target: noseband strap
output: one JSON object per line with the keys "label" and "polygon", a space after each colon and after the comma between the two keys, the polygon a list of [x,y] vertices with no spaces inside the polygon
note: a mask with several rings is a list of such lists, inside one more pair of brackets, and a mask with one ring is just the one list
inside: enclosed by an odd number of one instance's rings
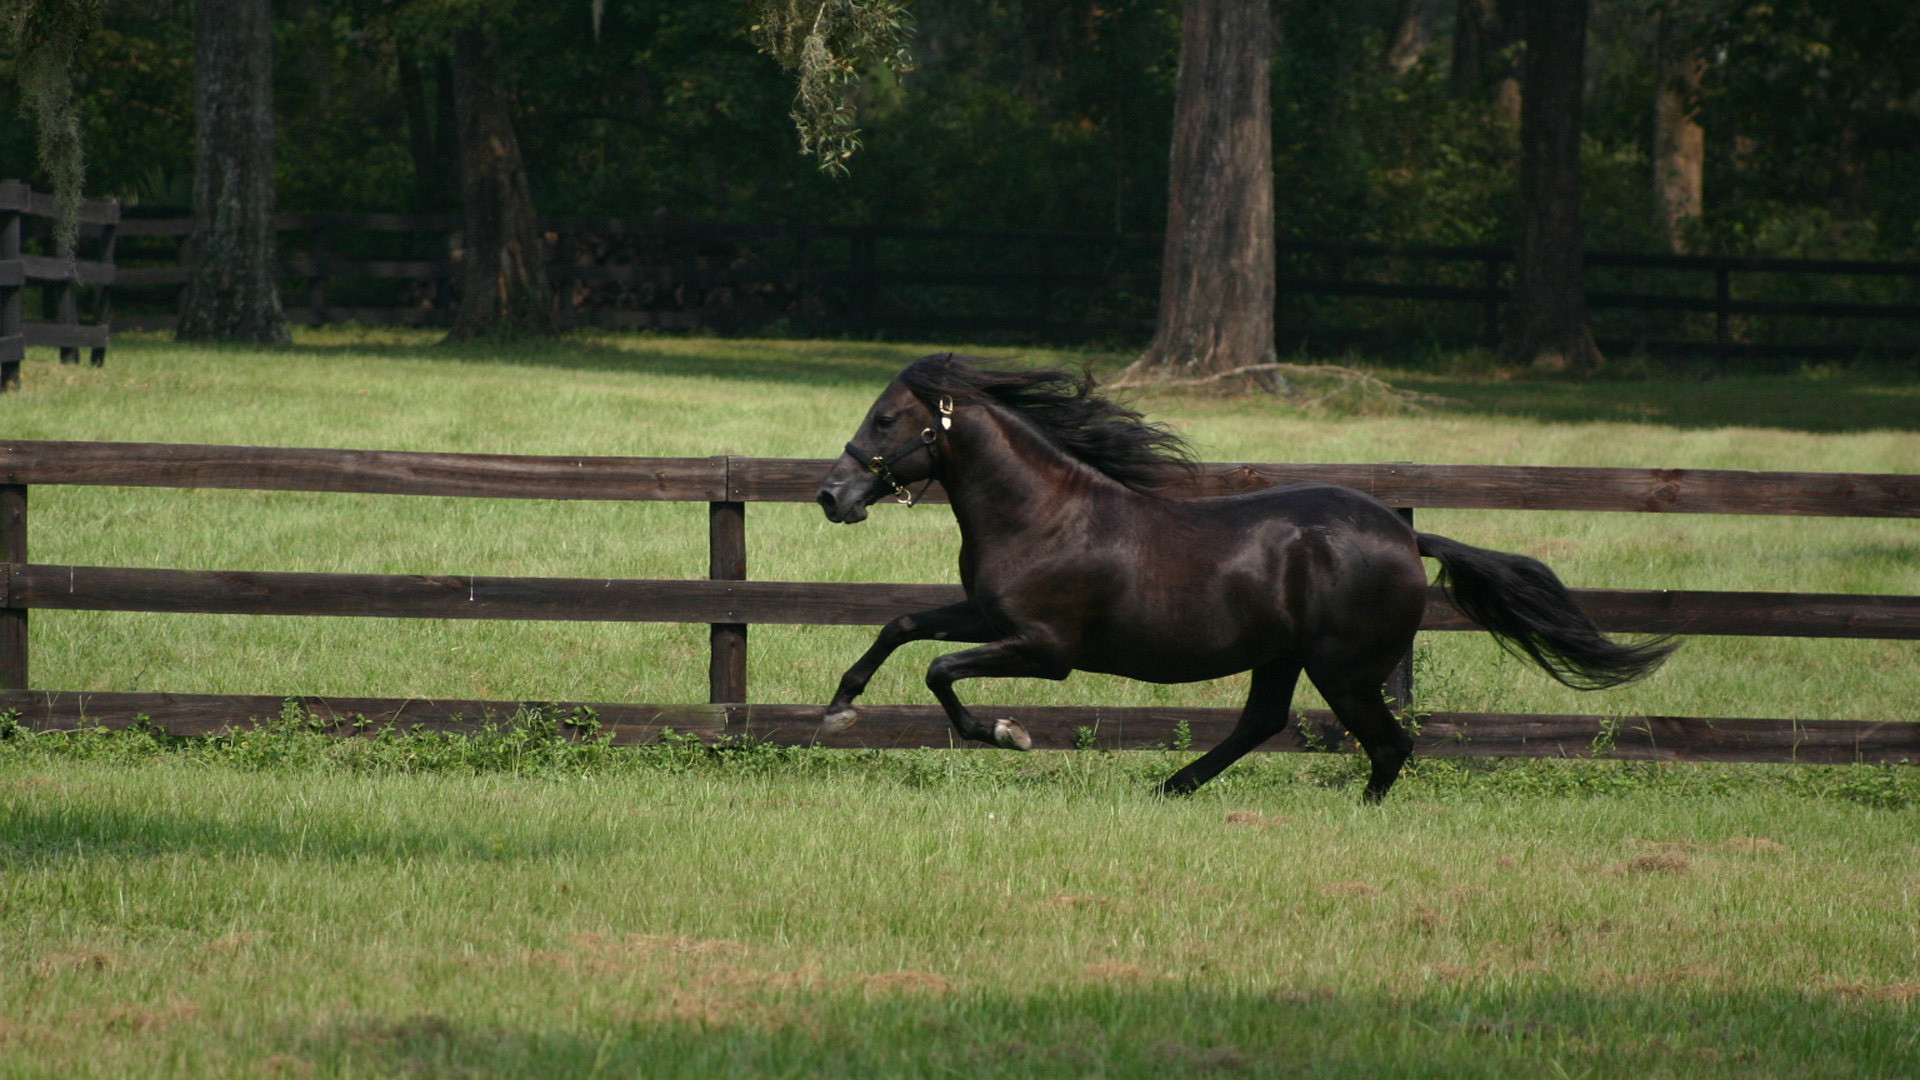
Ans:
{"label": "noseband strap", "polygon": [[[933,427],[926,427],[919,435],[918,439],[889,456],[869,454],[851,442],[845,443],[845,451],[893,491],[897,502],[910,508],[915,505],[917,496],[891,474],[893,466],[915,453],[924,450],[934,459],[937,467],[938,456],[936,445],[938,437]],[[951,398],[942,396],[939,403],[939,422],[942,430],[951,429],[953,405]],[[930,474],[926,484],[933,482]]]}
{"label": "noseband strap", "polygon": [[909,507],[915,504],[916,496],[893,476],[892,467],[911,455],[924,449],[937,459],[937,453],[934,448],[936,437],[930,426],[921,432],[919,438],[891,456],[869,455],[850,441],[844,451],[863,464],[865,468],[892,489],[898,502]]}

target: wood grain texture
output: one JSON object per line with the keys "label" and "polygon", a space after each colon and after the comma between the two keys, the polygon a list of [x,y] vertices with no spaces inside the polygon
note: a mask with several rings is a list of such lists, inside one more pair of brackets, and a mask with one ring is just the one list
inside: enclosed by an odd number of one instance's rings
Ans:
{"label": "wood grain texture", "polygon": [[[1225,495],[1296,483],[1325,483],[1357,488],[1395,507],[1469,509],[1555,510],[1823,516],[1920,517],[1920,474],[1863,474],[1578,467],[1304,463],[1219,463],[1202,465],[1190,494]],[[729,485],[733,498],[749,501],[812,501],[832,461],[821,459],[730,459]],[[945,502],[944,493],[934,484],[923,501]]]}
{"label": "wood grain texture", "polygon": [[[564,718],[581,706],[592,711],[616,744],[649,743],[667,729],[708,738],[745,736],[777,744],[857,748],[957,747],[943,713],[934,705],[863,705],[859,722],[836,737],[818,739],[819,704],[692,705],[90,692],[0,691],[0,711],[13,712],[30,731],[129,727],[143,720],[174,735],[209,735],[279,716],[289,702],[314,719],[339,722],[338,735],[369,735],[388,725],[403,730],[469,731],[507,719],[522,708],[551,706]],[[1416,752],[1433,756],[1482,757],[1608,757],[1637,760],[1826,764],[1920,762],[1920,723],[1686,717],[1437,713],[1423,717]],[[1039,750],[1070,750],[1086,729],[1099,749],[1165,749],[1184,720],[1195,751],[1205,750],[1232,728],[1237,709],[980,706],[982,714],[1016,716],[1026,725]],[[1352,751],[1351,743],[1329,740],[1310,746],[1300,730],[1336,730],[1328,713],[1310,709],[1261,749],[1280,752]]]}
{"label": "wood grain texture", "polygon": [[[18,564],[10,574],[9,603],[20,608],[186,613],[562,621],[647,621],[749,624],[879,625],[902,613],[960,602],[965,594],[955,585],[714,580],[672,580],[206,571]],[[1920,640],[1920,597],[1682,591],[1573,590],[1600,628],[1609,632]],[[1438,589],[1431,589],[1423,630],[1476,632],[1479,628],[1450,605]]]}
{"label": "wood grain texture", "polygon": [[332,574],[110,568],[28,564],[12,568],[10,603],[27,608],[182,613],[562,621],[639,621],[743,624],[750,623],[878,625],[903,612],[954,603],[964,595],[957,586],[723,581]]}
{"label": "wood grain texture", "polygon": [[[830,459],[548,457],[233,446],[9,440],[0,443],[0,482],[300,490],[515,498],[813,502]],[[1396,507],[1887,517],[1920,517],[1920,474],[1859,474],[1710,470],[1394,464],[1221,463],[1202,466],[1190,493],[1219,496],[1303,481],[1357,487]],[[924,501],[943,502],[945,494],[935,484]]]}
{"label": "wood grain texture", "polygon": [[712,501],[725,497],[726,463],[724,458],[567,457],[175,444],[11,440],[0,442],[0,482],[300,491],[569,500],[643,500]]}

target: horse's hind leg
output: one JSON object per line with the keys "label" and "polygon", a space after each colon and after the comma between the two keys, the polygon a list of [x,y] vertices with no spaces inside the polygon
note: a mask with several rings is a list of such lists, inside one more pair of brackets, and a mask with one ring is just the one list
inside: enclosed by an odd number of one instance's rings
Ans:
{"label": "horse's hind leg", "polygon": [[1012,718],[999,718],[990,723],[982,723],[959,701],[952,688],[953,683],[962,679],[986,677],[1033,677],[1057,680],[1066,678],[1073,669],[1056,661],[1030,642],[1017,638],[1006,638],[974,648],[944,655],[935,659],[928,668],[926,683],[947,713],[952,724],[962,737],[1008,749],[1029,750],[1032,744],[1030,734]]}
{"label": "horse's hind leg", "polygon": [[1378,803],[1392,786],[1413,750],[1412,740],[1384,702],[1382,686],[1385,675],[1361,668],[1343,666],[1333,670],[1309,669],[1308,674],[1339,720],[1361,745],[1371,761],[1371,775],[1362,797],[1367,803]]}
{"label": "horse's hind leg", "polygon": [[1159,789],[1166,795],[1187,794],[1213,778],[1247,753],[1284,729],[1289,718],[1292,697],[1301,669],[1298,664],[1282,661],[1254,669],[1249,697],[1235,727],[1222,742],[1166,780]]}

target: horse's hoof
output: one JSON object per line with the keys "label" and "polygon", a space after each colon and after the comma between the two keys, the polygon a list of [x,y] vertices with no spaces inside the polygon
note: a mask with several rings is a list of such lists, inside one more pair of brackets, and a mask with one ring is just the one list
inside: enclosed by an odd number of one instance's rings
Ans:
{"label": "horse's hoof", "polygon": [[995,744],[1002,748],[1024,751],[1031,750],[1033,740],[1023,726],[1013,719],[1001,718],[994,721],[993,736]]}
{"label": "horse's hoof", "polygon": [[827,713],[822,720],[819,734],[826,735],[835,735],[848,729],[857,721],[858,715],[857,711],[850,707]]}

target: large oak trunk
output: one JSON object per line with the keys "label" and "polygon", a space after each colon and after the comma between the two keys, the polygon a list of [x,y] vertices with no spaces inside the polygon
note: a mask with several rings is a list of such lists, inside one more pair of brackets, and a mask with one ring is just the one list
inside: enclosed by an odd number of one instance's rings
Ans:
{"label": "large oak trunk", "polygon": [[1273,16],[1267,0],[1188,0],[1183,17],[1158,320],[1154,338],[1130,371],[1147,376],[1191,377],[1274,360],[1275,273],[1269,73],[1273,43]]}
{"label": "large oak trunk", "polygon": [[551,333],[555,328],[552,297],[545,271],[541,239],[504,86],[500,80],[498,43],[484,30],[469,27],[455,35],[454,78],[459,131],[466,256],[465,289],[450,335],[457,339],[512,333]]}
{"label": "large oak trunk", "polygon": [[1514,124],[1520,121],[1520,76],[1514,61],[1514,49],[1520,38],[1520,0],[1457,0],[1449,82],[1453,95],[1460,98],[1486,97],[1500,115]]}
{"label": "large oak trunk", "polygon": [[1438,0],[1398,0],[1388,36],[1388,47],[1385,59],[1387,69],[1397,75],[1404,75],[1418,65],[1426,49],[1431,45]]}
{"label": "large oak trunk", "polygon": [[1583,240],[1579,164],[1587,0],[1533,0],[1524,7],[1519,243],[1516,256],[1515,321],[1506,349],[1511,360],[1547,371],[1592,371],[1603,362],[1589,328],[1583,285]]}
{"label": "large oak trunk", "polygon": [[1699,53],[1686,47],[1671,30],[1671,19],[1661,18],[1658,25],[1655,68],[1656,78],[1653,107],[1653,194],[1672,251],[1677,254],[1686,253],[1685,224],[1701,215],[1703,203],[1704,132],[1696,120],[1694,100],[1698,93],[1705,65]]}
{"label": "large oak trunk", "polygon": [[197,0],[194,6],[195,62],[195,152],[194,207],[196,223],[189,256],[192,271],[185,291],[177,335],[180,339],[281,343],[290,340],[277,285],[277,250],[274,226],[274,126],[272,106],[272,52],[268,0]]}

